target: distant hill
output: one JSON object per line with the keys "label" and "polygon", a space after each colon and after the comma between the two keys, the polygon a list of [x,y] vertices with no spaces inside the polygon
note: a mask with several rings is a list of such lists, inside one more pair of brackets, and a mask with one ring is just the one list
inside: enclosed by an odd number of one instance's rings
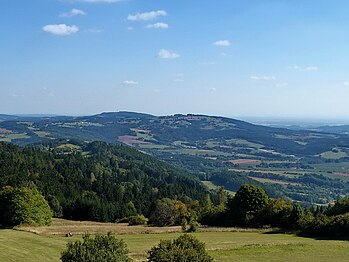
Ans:
{"label": "distant hill", "polygon": [[[21,145],[41,143],[54,143],[59,139],[70,140],[72,144],[83,142],[102,141],[113,144],[124,144],[190,172],[195,176],[206,182],[206,186],[213,189],[217,186],[222,186],[234,192],[242,183],[253,183],[263,185],[271,195],[279,197],[283,196],[298,201],[326,204],[341,196],[349,193],[348,181],[349,177],[349,135],[327,129],[309,130],[294,130],[257,125],[240,120],[223,117],[189,114],[185,115],[179,114],[167,116],[155,116],[147,114],[128,112],[109,112],[90,116],[82,116],[78,117],[64,116],[29,118],[20,117],[0,122],[0,141],[10,142]],[[72,152],[68,146],[67,153]]]}
{"label": "distant hill", "polygon": [[7,121],[16,120],[20,118],[18,116],[10,115],[0,114],[0,121]]}
{"label": "distant hill", "polygon": [[54,138],[77,139],[85,141],[93,141],[97,140],[112,143],[124,143],[148,151],[152,149],[156,150],[179,149],[189,149],[212,150],[217,151],[219,155],[236,152],[242,149],[249,151],[252,155],[259,154],[289,154],[302,156],[307,155],[315,155],[330,150],[335,146],[349,147],[349,137],[341,134],[332,134],[315,131],[291,130],[283,128],[275,128],[252,124],[239,120],[221,117],[187,114],[189,115],[155,116],[147,114],[128,112],[110,112],[92,116],[74,117],[46,117],[32,118],[8,117],[0,124],[0,128],[10,131],[13,136],[3,136],[3,140],[9,140],[18,144],[29,144],[34,142],[43,141]]}
{"label": "distant hill", "polygon": [[322,126],[312,129],[318,132],[336,133],[337,134],[349,134],[349,125],[325,125],[327,126]]}

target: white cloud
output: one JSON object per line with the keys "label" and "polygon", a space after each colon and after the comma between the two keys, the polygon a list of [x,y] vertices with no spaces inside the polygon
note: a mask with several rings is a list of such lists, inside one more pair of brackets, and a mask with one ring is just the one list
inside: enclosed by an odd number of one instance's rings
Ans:
{"label": "white cloud", "polygon": [[126,29],[130,31],[134,30],[134,28],[130,26],[126,28]]}
{"label": "white cloud", "polygon": [[317,71],[319,70],[318,66],[313,66],[315,65],[305,67],[297,66],[299,65],[295,65],[291,67],[292,69],[300,71]]}
{"label": "white cloud", "polygon": [[305,71],[318,71],[318,67],[316,66],[307,66],[309,67],[305,67],[304,70]]}
{"label": "white cloud", "polygon": [[54,24],[50,25],[47,25],[42,28],[42,30],[46,32],[51,34],[63,36],[67,35],[71,35],[77,33],[79,30],[80,29],[76,26],[75,25],[69,26],[65,24]]}
{"label": "white cloud", "polygon": [[127,19],[131,21],[137,21],[142,20],[146,21],[147,20],[151,20],[161,16],[167,16],[167,15],[166,11],[162,10],[156,10],[158,11],[153,11],[141,13],[138,13],[134,15],[128,15]]}
{"label": "white cloud", "polygon": [[276,77],[274,76],[250,76],[251,81],[252,80],[261,81],[272,81],[276,80]]}
{"label": "white cloud", "polygon": [[122,85],[129,86],[134,86],[139,84],[139,82],[138,81],[130,80],[125,80],[121,82]]}
{"label": "white cloud", "polygon": [[345,86],[349,86],[349,82],[347,81],[343,83]]}
{"label": "white cloud", "polygon": [[116,3],[121,1],[123,0],[73,0],[73,2],[79,2],[94,3]]}
{"label": "white cloud", "polygon": [[157,57],[159,58],[166,59],[172,59],[179,58],[180,56],[180,55],[176,53],[165,49],[161,49],[158,53]]}
{"label": "white cloud", "polygon": [[229,40],[219,40],[213,43],[213,44],[217,46],[230,46],[231,44]]}
{"label": "white cloud", "polygon": [[217,90],[217,88],[213,87],[214,88],[210,88],[209,91],[214,92],[218,91]]}
{"label": "white cloud", "polygon": [[169,28],[168,24],[160,22],[158,23],[152,24],[148,24],[146,27],[150,29],[167,29]]}
{"label": "white cloud", "polygon": [[86,16],[86,12],[82,11],[84,10],[76,9],[72,9],[71,11],[63,13],[58,16],[63,17],[72,17],[80,15],[84,16],[85,14]]}

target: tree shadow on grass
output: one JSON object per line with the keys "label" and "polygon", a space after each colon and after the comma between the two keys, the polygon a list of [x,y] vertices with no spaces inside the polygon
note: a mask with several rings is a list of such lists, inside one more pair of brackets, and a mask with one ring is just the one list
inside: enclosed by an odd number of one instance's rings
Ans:
{"label": "tree shadow on grass", "polygon": [[328,236],[323,235],[319,235],[309,234],[303,233],[299,231],[294,231],[283,229],[281,229],[277,228],[279,229],[274,229],[270,231],[265,232],[262,234],[282,234],[295,235],[299,237],[315,239],[316,240],[334,240],[345,241],[349,241],[349,231],[347,235],[326,235]]}

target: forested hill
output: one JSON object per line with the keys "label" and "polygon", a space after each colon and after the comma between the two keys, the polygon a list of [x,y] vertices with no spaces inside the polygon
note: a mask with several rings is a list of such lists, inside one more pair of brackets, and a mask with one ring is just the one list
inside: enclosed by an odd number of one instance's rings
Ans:
{"label": "forested hill", "polygon": [[228,153],[239,153],[256,155],[267,154],[283,154],[301,156],[313,156],[331,150],[336,146],[349,147],[349,135],[324,133],[313,131],[291,130],[279,128],[274,128],[251,124],[246,122],[228,118],[211,116],[187,114],[189,115],[156,116],[145,114],[129,112],[111,112],[92,116],[78,117],[40,117],[36,118],[4,117],[4,121],[0,122],[0,140],[20,144],[27,144],[60,138],[69,139],[76,139],[84,141],[104,141],[110,143],[124,143],[152,153],[156,152],[167,153],[167,151],[176,152],[176,150],[195,149],[216,151],[220,155]]}
{"label": "forested hill", "polygon": [[[195,200],[202,201],[207,192],[200,182],[189,177],[184,173],[162,162],[128,147],[120,145],[110,145],[100,142],[73,144],[64,144],[54,141],[49,145],[43,145],[41,150],[30,147],[23,148],[7,143],[0,142],[0,188],[7,185],[16,186],[35,186],[44,194],[56,216],[62,216],[66,218],[83,220],[114,221],[119,218],[140,214],[149,215],[150,211],[157,200],[165,197],[180,200],[186,203],[191,203]],[[67,147],[72,151],[67,155]]]}

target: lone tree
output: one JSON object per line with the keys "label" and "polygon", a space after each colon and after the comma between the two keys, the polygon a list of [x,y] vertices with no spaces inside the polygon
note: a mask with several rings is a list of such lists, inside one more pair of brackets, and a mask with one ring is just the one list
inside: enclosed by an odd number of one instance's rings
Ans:
{"label": "lone tree", "polygon": [[47,202],[42,195],[37,189],[23,187],[19,188],[15,188],[10,186],[4,186],[0,191],[0,223],[4,226],[14,226],[23,224],[28,225],[37,226],[48,225],[51,223],[52,213],[50,208]]}
{"label": "lone tree", "polygon": [[253,220],[258,214],[261,211],[265,208],[268,202],[269,198],[266,192],[260,187],[255,185],[245,184],[240,187],[233,199],[229,199],[228,206],[229,210],[234,222],[238,224],[245,225],[250,225]]}
{"label": "lone tree", "polygon": [[212,257],[210,257],[205,249],[205,244],[193,236],[185,234],[172,241],[170,240],[161,240],[159,245],[155,246],[148,252],[148,256],[147,260],[150,262],[182,262],[186,261],[195,262],[209,262],[214,261]]}
{"label": "lone tree", "polygon": [[104,261],[113,262],[130,262],[133,260],[127,256],[128,250],[126,245],[123,240],[118,239],[110,233],[106,235],[101,235],[97,234],[94,238],[87,234],[83,236],[83,241],[78,240],[78,241],[68,243],[66,250],[62,252],[61,261],[64,262],[106,262]]}
{"label": "lone tree", "polygon": [[175,221],[175,201],[171,199],[167,198],[164,198],[160,200],[157,200],[154,211],[152,213],[149,220],[150,224],[161,227],[164,226],[169,226],[174,225]]}

